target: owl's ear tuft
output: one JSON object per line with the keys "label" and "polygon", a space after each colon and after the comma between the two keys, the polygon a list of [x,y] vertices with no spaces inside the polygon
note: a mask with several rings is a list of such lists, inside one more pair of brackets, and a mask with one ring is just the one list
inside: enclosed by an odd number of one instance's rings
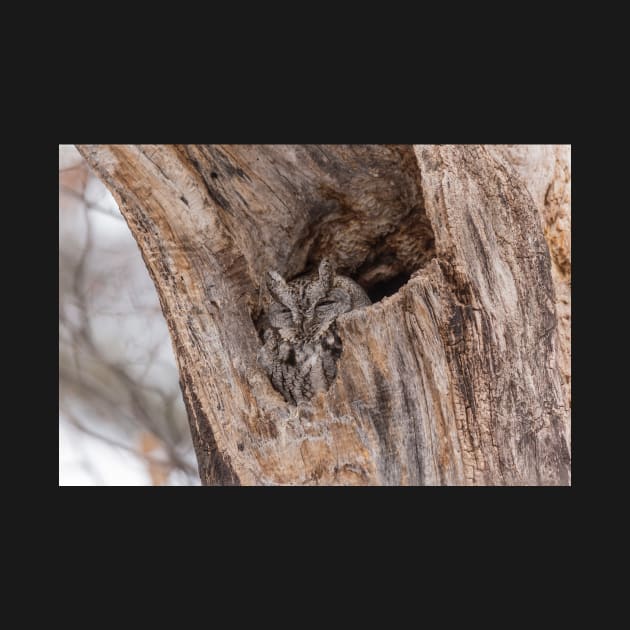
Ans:
{"label": "owl's ear tuft", "polygon": [[268,271],[266,275],[266,283],[269,291],[276,301],[286,305],[290,292],[285,280],[281,277],[279,273],[275,271]]}
{"label": "owl's ear tuft", "polygon": [[332,288],[334,279],[335,272],[335,268],[333,263],[329,259],[325,258],[320,262],[319,269],[319,279],[326,292],[327,292]]}

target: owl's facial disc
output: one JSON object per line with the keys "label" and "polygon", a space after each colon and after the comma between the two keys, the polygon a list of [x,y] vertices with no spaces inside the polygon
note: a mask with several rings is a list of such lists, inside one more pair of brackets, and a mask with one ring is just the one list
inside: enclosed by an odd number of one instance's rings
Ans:
{"label": "owl's facial disc", "polygon": [[311,340],[318,339],[326,334],[331,324],[336,320],[337,316],[351,309],[351,300],[347,292],[340,288],[336,288],[331,290],[311,303],[305,314],[303,328],[305,336]]}

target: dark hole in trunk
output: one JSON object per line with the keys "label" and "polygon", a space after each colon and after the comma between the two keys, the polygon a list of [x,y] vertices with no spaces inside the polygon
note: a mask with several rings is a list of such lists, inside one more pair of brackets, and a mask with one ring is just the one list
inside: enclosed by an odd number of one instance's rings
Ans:
{"label": "dark hole in trunk", "polygon": [[411,276],[411,273],[401,273],[391,278],[374,284],[366,289],[366,291],[373,304],[397,292],[403,285],[407,283]]}

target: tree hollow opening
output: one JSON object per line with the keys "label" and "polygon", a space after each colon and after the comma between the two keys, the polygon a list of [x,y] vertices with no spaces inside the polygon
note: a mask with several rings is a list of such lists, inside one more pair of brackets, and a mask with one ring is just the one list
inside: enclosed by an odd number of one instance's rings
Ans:
{"label": "tree hollow opening", "polygon": [[349,208],[342,220],[324,221],[314,227],[306,269],[315,269],[322,258],[327,257],[334,261],[338,272],[353,279],[364,288],[373,304],[394,294],[409,281],[413,274],[426,265],[435,255],[435,242],[434,233],[420,198],[415,206],[405,211],[397,207],[395,212],[386,207],[379,213],[369,218],[358,216]]}
{"label": "tree hollow opening", "polygon": [[403,272],[388,280],[384,280],[373,285],[365,290],[373,304],[385,298],[394,294],[403,286],[407,283],[411,276],[411,274]]}

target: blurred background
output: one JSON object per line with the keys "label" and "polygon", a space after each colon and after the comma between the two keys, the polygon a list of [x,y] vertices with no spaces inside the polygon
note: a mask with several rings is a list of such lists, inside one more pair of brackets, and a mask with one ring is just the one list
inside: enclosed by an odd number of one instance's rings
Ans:
{"label": "blurred background", "polygon": [[73,145],[59,145],[59,485],[199,485],[196,461],[178,379],[178,373],[168,332],[155,289],[136,244],[112,196],[91,172]]}

